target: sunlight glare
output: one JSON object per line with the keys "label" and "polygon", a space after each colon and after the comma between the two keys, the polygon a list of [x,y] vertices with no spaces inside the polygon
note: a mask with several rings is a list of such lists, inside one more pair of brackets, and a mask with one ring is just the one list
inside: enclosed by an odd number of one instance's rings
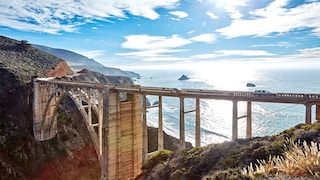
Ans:
{"label": "sunlight glare", "polygon": [[196,68],[195,73],[197,77],[198,78],[205,81],[208,84],[212,85],[214,89],[225,90],[248,90],[247,86],[245,85],[249,82],[253,82],[257,80],[257,72],[256,68],[252,65],[248,65],[248,63],[245,63],[246,65],[238,63],[213,63],[210,65],[203,65]]}

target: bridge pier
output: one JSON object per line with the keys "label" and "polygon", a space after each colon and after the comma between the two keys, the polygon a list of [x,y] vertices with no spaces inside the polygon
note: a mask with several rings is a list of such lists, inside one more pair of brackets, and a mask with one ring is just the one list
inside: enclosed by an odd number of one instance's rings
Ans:
{"label": "bridge pier", "polygon": [[238,120],[242,118],[247,118],[246,127],[246,138],[252,138],[252,105],[251,101],[247,101],[247,114],[239,117],[238,114],[238,101],[234,100],[231,102],[233,103],[232,128],[232,140],[234,140],[238,139]]}
{"label": "bridge pier", "polygon": [[159,96],[158,103],[158,150],[163,150],[164,148],[163,133],[163,125],[162,110],[162,96]]}
{"label": "bridge pier", "polygon": [[320,104],[316,104],[316,119],[319,123],[320,121]]}
{"label": "bridge pier", "polygon": [[180,97],[180,139],[179,137],[180,141],[180,149],[185,149],[185,122],[184,113],[185,115],[184,106],[184,98],[182,97]]}
{"label": "bridge pier", "polygon": [[200,115],[200,98],[196,98],[196,116],[195,131],[195,147],[200,147],[201,145],[201,139],[200,135],[201,137],[200,131],[201,125],[199,124],[201,124],[200,120],[201,122],[200,118],[201,120]]}
{"label": "bridge pier", "polygon": [[305,123],[307,124],[311,124],[312,112],[312,104],[311,103],[307,103],[305,104],[306,108]]}
{"label": "bridge pier", "polygon": [[105,115],[109,118],[105,122],[104,136],[105,140],[104,140],[107,153],[103,156],[108,159],[106,161],[107,168],[102,176],[108,179],[128,179],[134,177],[140,173],[143,159],[143,152],[142,154],[143,146],[142,134],[141,97],[139,94],[126,94],[126,100],[119,99],[119,92],[115,91],[109,91],[109,95],[107,107],[104,109],[108,109],[108,114],[106,111]]}
{"label": "bridge pier", "polygon": [[252,138],[252,105],[251,101],[247,101],[247,120],[246,133],[246,137],[247,139]]}
{"label": "bridge pier", "polygon": [[238,139],[238,101],[234,100],[232,102],[233,106],[232,121],[232,140],[234,140]]}
{"label": "bridge pier", "polygon": [[142,136],[143,140],[142,140],[143,142],[142,147],[143,145],[142,152],[142,156],[143,160],[146,160],[148,156],[148,138],[147,115],[147,99],[145,94],[143,94],[142,97],[143,110],[142,125]]}

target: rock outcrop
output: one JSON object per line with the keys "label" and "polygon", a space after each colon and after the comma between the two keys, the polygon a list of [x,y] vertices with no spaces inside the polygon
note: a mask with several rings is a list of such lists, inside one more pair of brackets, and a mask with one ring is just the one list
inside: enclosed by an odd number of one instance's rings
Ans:
{"label": "rock outcrop", "polygon": [[53,69],[49,70],[48,74],[46,75],[49,77],[59,77],[63,76],[72,75],[73,73],[73,72],[66,62],[64,61],[60,61],[62,62],[59,62],[57,66]]}
{"label": "rock outcrop", "polygon": [[191,78],[187,77],[189,76],[183,75],[177,80],[185,81],[183,80],[189,80]]}

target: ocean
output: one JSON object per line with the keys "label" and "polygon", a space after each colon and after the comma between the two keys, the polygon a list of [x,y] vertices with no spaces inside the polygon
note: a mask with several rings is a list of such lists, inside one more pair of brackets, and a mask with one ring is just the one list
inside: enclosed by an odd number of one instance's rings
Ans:
{"label": "ocean", "polygon": [[[149,86],[175,88],[226,90],[252,91],[260,89],[276,93],[311,93],[320,94],[320,69],[243,69],[203,68],[195,70],[158,70],[152,69],[146,70],[134,70],[143,77],[134,83],[144,86]],[[252,135],[256,137],[276,134],[305,121],[305,106],[293,104],[265,103],[252,102]],[[201,99],[200,103],[201,125],[201,145],[206,145],[212,143],[218,143],[231,140],[232,132],[232,101],[217,100]],[[171,97],[163,97],[163,116],[164,130],[167,134],[179,138],[179,99]],[[187,113],[185,117],[186,140],[194,144],[195,134],[195,113]],[[158,108],[148,108],[147,119],[148,125],[158,127]],[[246,117],[239,120],[239,138],[245,138],[246,128]],[[195,99],[186,98],[185,101],[185,111],[195,109]],[[238,102],[238,116],[246,114],[246,102]],[[157,96],[147,96],[151,104],[159,100]],[[187,76],[191,79],[184,81],[177,80],[183,75]],[[312,119],[315,120],[315,107],[312,107]],[[247,83],[252,83],[256,85],[255,87],[246,87]]]}

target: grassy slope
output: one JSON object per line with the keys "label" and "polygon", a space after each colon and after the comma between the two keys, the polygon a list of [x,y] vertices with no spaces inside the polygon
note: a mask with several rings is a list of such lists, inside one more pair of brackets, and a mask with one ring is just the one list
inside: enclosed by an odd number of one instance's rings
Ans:
{"label": "grassy slope", "polygon": [[[248,166],[251,163],[256,163],[258,159],[268,159],[270,155],[281,155],[284,151],[284,145],[287,138],[291,139],[297,142],[298,140],[310,143],[311,141],[319,143],[320,139],[319,137],[320,127],[320,123],[315,123],[311,125],[300,124],[277,135],[250,139],[240,139],[235,141],[231,141],[218,144],[213,144],[205,147],[188,149],[166,155],[167,159],[162,157],[157,163],[152,163],[148,162],[144,167],[145,177],[147,179],[180,179],[191,180],[200,179],[205,177],[211,179],[248,179],[249,177],[240,174],[240,170],[244,167]],[[157,160],[157,157],[152,159]]]}

